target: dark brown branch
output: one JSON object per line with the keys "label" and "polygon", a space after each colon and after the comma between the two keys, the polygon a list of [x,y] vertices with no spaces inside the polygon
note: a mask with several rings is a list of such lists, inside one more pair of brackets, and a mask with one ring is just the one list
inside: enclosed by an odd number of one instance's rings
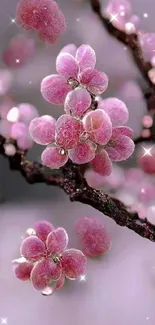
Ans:
{"label": "dark brown branch", "polygon": [[44,183],[48,185],[56,186],[64,190],[66,194],[68,194],[71,201],[77,201],[89,205],[108,216],[116,222],[120,226],[129,228],[138,234],[142,237],[146,238],[154,242],[155,240],[155,226],[151,225],[147,220],[141,220],[136,212],[134,213],[129,212],[125,205],[118,200],[109,196],[101,191],[93,189],[87,185],[86,181],[82,176],[80,172],[79,166],[73,164],[69,161],[60,171],[60,174],[56,175],[47,175],[44,168],[41,164],[27,160],[25,153],[21,152],[18,149],[16,155],[12,157],[6,156],[3,147],[5,140],[1,136],[0,141],[0,154],[9,160],[10,167],[12,170],[16,170],[20,172],[27,182],[31,184],[40,183]]}

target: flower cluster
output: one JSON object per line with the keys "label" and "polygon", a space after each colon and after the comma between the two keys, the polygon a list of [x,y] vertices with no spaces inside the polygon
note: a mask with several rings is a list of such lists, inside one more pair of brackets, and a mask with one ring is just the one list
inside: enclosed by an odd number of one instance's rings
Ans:
{"label": "flower cluster", "polygon": [[127,0],[110,0],[104,12],[104,15],[108,18],[109,18],[111,23],[117,28],[120,30],[125,31],[128,35],[133,34],[138,30],[140,21],[139,17],[136,15],[134,15],[133,16],[131,3]]}
{"label": "flower cluster", "polygon": [[128,127],[124,126],[128,119],[128,110],[125,104],[117,98],[110,98],[97,102],[95,96],[99,95],[107,89],[108,83],[108,78],[106,74],[95,69],[96,58],[94,50],[88,45],[82,45],[77,49],[71,44],[61,51],[57,58],[56,63],[57,75],[51,75],[44,78],[41,84],[41,91],[44,98],[49,102],[58,105],[64,104],[65,114],[59,117],[57,121],[52,117],[47,115],[34,119],[30,124],[29,130],[32,137],[35,142],[42,145],[48,145],[42,154],[42,164],[52,169],[57,169],[66,164],[69,157],[73,163],[80,164],[91,163],[92,168],[98,173],[102,175],[110,175],[112,171],[112,161],[121,161],[130,157],[134,150],[134,144],[131,138],[132,134],[132,130]]}
{"label": "flower cluster", "polygon": [[102,255],[111,248],[111,242],[108,234],[103,224],[97,219],[95,218],[86,217],[79,219],[76,224],[76,232],[80,239],[80,243],[82,247],[82,250],[85,255],[89,257],[94,257]]}
{"label": "flower cluster", "polygon": [[42,292],[42,294],[47,295],[52,294],[53,291],[62,288],[65,282],[65,277],[71,280],[77,279],[79,277],[84,274],[86,267],[86,258],[84,254],[79,250],[75,249],[67,249],[69,239],[65,229],[61,228],[56,228],[50,223],[46,221],[38,221],[33,229],[27,229],[27,236],[22,242],[20,250],[22,258],[13,261],[15,269],[15,274],[17,278],[24,281],[26,280],[30,280],[34,288]]}
{"label": "flower cluster", "polygon": [[4,62],[8,67],[15,68],[22,66],[27,63],[28,60],[34,55],[35,51],[35,43],[34,39],[25,35],[21,34],[18,35],[12,38],[9,44],[5,50],[3,54],[3,60]]}
{"label": "flower cluster", "polygon": [[13,140],[17,141],[17,145],[19,149],[26,150],[31,148],[33,144],[32,138],[30,137],[29,130],[29,126],[30,122],[34,117],[38,116],[38,112],[37,110],[33,105],[25,103],[15,106],[13,100],[9,99],[4,99],[0,104],[0,135],[2,136],[6,139],[6,143],[4,145],[5,153],[8,155],[13,155],[16,153],[16,149],[14,145],[12,144],[12,140]]}
{"label": "flower cluster", "polygon": [[27,30],[36,30],[40,38],[48,43],[55,43],[57,40],[63,33],[65,29],[65,19],[63,14],[57,4],[54,0],[19,0],[16,10],[16,17],[18,24]]}

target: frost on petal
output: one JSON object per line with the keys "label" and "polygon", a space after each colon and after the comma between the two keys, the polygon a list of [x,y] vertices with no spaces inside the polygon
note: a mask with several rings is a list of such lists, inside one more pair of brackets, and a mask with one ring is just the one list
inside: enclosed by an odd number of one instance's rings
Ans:
{"label": "frost on petal", "polygon": [[108,98],[104,100],[99,102],[98,107],[99,108],[104,110],[109,116],[111,120],[113,126],[116,126],[125,124],[128,120],[129,115],[128,110],[125,104],[120,100],[116,98]]}
{"label": "frost on petal", "polygon": [[72,78],[76,79],[78,74],[79,69],[78,64],[76,60],[71,54],[67,53],[61,53],[57,56],[56,63],[56,69],[59,74],[67,78]]}
{"label": "frost on petal", "polygon": [[45,287],[49,286],[52,281],[56,281],[60,278],[61,274],[61,267],[57,264],[51,259],[43,259],[43,260],[37,263],[32,270],[31,275],[31,282],[33,286],[36,290],[43,290]]}
{"label": "frost on petal", "polygon": [[68,154],[70,159],[71,159],[73,163],[80,164],[84,164],[90,162],[93,158],[94,160],[95,155],[96,147],[91,141],[87,141],[85,142],[80,142],[74,149],[70,150],[69,150]]}
{"label": "frost on petal", "polygon": [[36,236],[30,236],[23,240],[21,245],[20,250],[22,256],[29,260],[34,260],[34,261],[39,259],[44,256],[45,248],[45,244]]}
{"label": "frost on petal", "polygon": [[55,139],[57,144],[62,148],[66,150],[72,149],[76,147],[80,139],[80,136],[84,130],[84,128],[82,122],[78,119],[73,117],[66,114],[64,114],[57,120],[56,125],[56,134]]}
{"label": "frost on petal", "polygon": [[82,71],[88,68],[94,69],[96,62],[96,57],[95,52],[89,45],[83,44],[77,50],[76,54],[76,58],[79,64],[80,68],[81,72]]}
{"label": "frost on petal", "polygon": [[39,116],[38,111],[36,107],[28,103],[22,103],[18,105],[19,115],[20,115],[19,118],[20,122],[22,122],[29,125],[29,124],[33,118],[35,118]]}
{"label": "frost on petal", "polygon": [[55,127],[56,121],[53,117],[46,115],[39,117],[32,120],[29,127],[29,131],[32,138],[35,142],[41,145],[46,145],[51,143],[54,142],[55,136]]}
{"label": "frost on petal", "polygon": [[19,149],[26,150],[30,149],[33,145],[33,141],[28,132],[26,133],[28,134],[23,134],[22,136],[17,139],[17,145]]}
{"label": "frost on petal", "polygon": [[72,55],[74,57],[75,57],[77,49],[76,45],[71,43],[72,44],[68,44],[61,49],[60,53],[68,53]]}
{"label": "frost on petal", "polygon": [[101,94],[107,89],[108,85],[108,78],[106,74],[102,72],[95,70],[96,69],[86,68],[80,75],[80,82],[87,87],[88,90],[92,93],[96,95],[100,95]]}
{"label": "frost on petal", "polygon": [[112,137],[106,148],[105,148],[109,156],[112,161],[120,161],[128,159],[133,153],[134,151],[135,146],[133,140],[128,137],[129,136],[123,135],[117,135],[119,136]]}
{"label": "frost on petal", "polygon": [[126,126],[121,126],[117,127],[114,127],[112,133],[112,137],[116,137],[120,135],[124,135],[131,138],[133,134],[133,130],[130,128]]}
{"label": "frost on petal", "polygon": [[19,280],[25,281],[30,279],[30,275],[33,267],[33,263],[29,262],[25,260],[26,261],[22,261],[22,257],[21,259],[16,259],[18,260],[13,261],[13,267],[16,278],[21,279]]}
{"label": "frost on petal", "polygon": [[54,146],[48,146],[42,153],[41,158],[43,165],[44,165],[52,169],[58,169],[65,165],[67,163],[68,159],[68,155],[62,150],[58,147]]}
{"label": "frost on petal", "polygon": [[64,272],[67,278],[71,279],[75,279],[81,275],[84,274],[86,266],[86,258],[84,254],[79,250],[75,249],[69,249],[63,252],[61,261],[62,265],[63,272]]}
{"label": "frost on petal", "polygon": [[69,239],[68,236],[67,232],[62,228],[58,228],[49,233],[47,237],[46,244],[47,249],[50,254],[59,254],[63,252],[66,248],[68,244]]}
{"label": "frost on petal", "polygon": [[112,170],[112,163],[107,153],[103,148],[103,150],[96,154],[95,158],[91,161],[91,165],[94,171],[99,174],[103,176],[107,176],[111,174]]}
{"label": "frost on petal", "polygon": [[96,109],[95,111],[91,111],[86,114],[83,119],[84,126],[86,131],[90,136],[90,140],[97,143],[101,145],[105,145],[110,139],[112,134],[112,125],[109,117],[104,111],[100,109]]}
{"label": "frost on petal", "polygon": [[37,237],[38,237],[44,242],[45,242],[49,233],[54,230],[54,226],[49,222],[44,220],[40,221],[39,221],[35,223],[34,229]]}
{"label": "frost on petal", "polygon": [[67,82],[66,78],[62,77],[64,76],[56,75],[50,75],[44,78],[41,83],[41,91],[42,95],[47,102],[57,105],[61,105],[63,104],[68,93],[71,89],[71,88]]}
{"label": "frost on petal", "polygon": [[74,115],[78,117],[81,117],[90,106],[91,104],[91,97],[89,93],[86,89],[78,87],[77,88],[69,92],[67,96],[66,97],[64,107],[66,113],[68,114],[72,113]]}
{"label": "frost on petal", "polygon": [[28,131],[28,128],[24,123],[20,122],[15,122],[17,123],[13,123],[11,132],[11,136],[13,139],[17,139],[21,137],[26,135]]}
{"label": "frost on petal", "polygon": [[80,236],[80,240],[82,248],[83,253],[87,256],[94,257],[99,256],[106,252],[111,246],[111,242],[108,234],[103,224],[97,218],[93,219],[88,217],[84,217],[79,220],[76,224],[76,231]]}

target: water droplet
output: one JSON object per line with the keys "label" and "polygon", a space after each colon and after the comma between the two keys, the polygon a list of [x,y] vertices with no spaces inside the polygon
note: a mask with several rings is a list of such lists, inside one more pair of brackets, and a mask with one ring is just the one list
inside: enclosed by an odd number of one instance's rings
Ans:
{"label": "water droplet", "polygon": [[48,296],[52,295],[54,291],[52,287],[45,287],[43,291],[41,293],[43,294],[41,295]]}
{"label": "water droplet", "polygon": [[34,229],[32,228],[28,228],[26,232],[26,235],[31,236],[37,235],[36,234],[36,233]]}

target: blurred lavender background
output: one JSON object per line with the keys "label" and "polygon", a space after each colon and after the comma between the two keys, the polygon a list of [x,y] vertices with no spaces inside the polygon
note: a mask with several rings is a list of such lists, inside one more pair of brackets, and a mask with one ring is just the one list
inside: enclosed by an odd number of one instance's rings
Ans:
{"label": "blurred lavender background", "polygon": [[[66,325],[118,325],[155,325],[155,311],[154,307],[155,295],[155,247],[153,243],[143,239],[127,229],[120,228],[108,218],[89,207],[76,203],[70,203],[66,195],[61,190],[43,185],[30,185],[16,172],[10,172],[7,161],[0,156],[0,189],[5,201],[0,206],[0,324],[2,323],[1,318],[7,318],[7,325],[47,324]],[[135,136],[139,136],[141,118],[146,110],[145,103],[139,94],[124,99],[120,90],[125,81],[134,81],[142,79],[126,48],[108,35],[96,16],[92,12],[88,1],[76,0],[57,0],[66,17],[67,23],[67,29],[65,35],[54,45],[46,46],[36,38],[37,46],[36,55],[30,60],[29,64],[20,69],[12,70],[13,76],[13,83],[12,92],[17,102],[28,102],[34,104],[41,114],[50,114],[57,117],[62,113],[63,108],[57,108],[44,101],[40,93],[40,83],[43,77],[55,72],[55,59],[61,48],[68,43],[75,43],[79,46],[83,43],[88,43],[95,49],[97,57],[97,68],[107,73],[110,80],[108,91],[104,92],[105,97],[116,95],[125,100],[130,112],[129,126],[133,127]],[[56,226],[64,226],[70,235],[70,247],[78,245],[74,233],[74,225],[78,217],[87,216],[97,216],[104,221],[111,236],[112,242],[112,249],[99,260],[89,260],[88,265],[86,282],[73,281],[60,292],[51,297],[43,297],[27,283],[22,283],[14,277],[11,267],[11,260],[19,256],[19,246],[25,229],[32,226],[35,221],[39,219],[51,220]],[[15,17],[15,8],[18,0],[1,0],[0,21],[0,50],[2,54],[10,39],[15,35],[23,31],[10,20]],[[131,0],[133,7],[133,11],[141,17],[141,28],[155,33],[155,5],[154,0]],[[39,161],[41,148],[35,145],[28,156]],[[143,17],[145,13],[149,14],[147,18]],[[1,61],[0,68],[5,67]],[[128,162],[129,166],[132,160]]]}

